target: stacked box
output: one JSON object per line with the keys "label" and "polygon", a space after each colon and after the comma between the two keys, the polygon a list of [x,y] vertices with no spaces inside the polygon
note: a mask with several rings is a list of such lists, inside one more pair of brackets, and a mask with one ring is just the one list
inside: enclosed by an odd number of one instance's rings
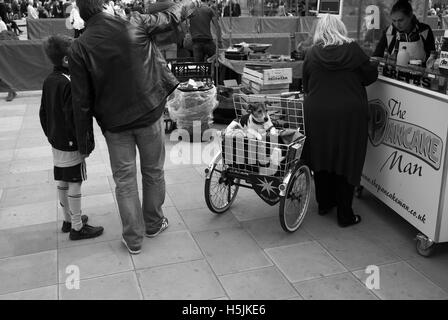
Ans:
{"label": "stacked box", "polygon": [[242,84],[249,88],[256,94],[277,94],[285,92],[289,92],[289,86],[292,82],[292,68],[273,68],[269,66],[264,65],[260,66],[248,66],[244,67],[243,71],[242,80]]}

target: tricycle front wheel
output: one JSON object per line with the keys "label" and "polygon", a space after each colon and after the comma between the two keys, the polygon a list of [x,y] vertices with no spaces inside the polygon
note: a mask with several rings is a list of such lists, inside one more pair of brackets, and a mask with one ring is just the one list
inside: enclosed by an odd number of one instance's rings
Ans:
{"label": "tricycle front wheel", "polygon": [[285,196],[282,197],[280,201],[279,216],[282,228],[287,232],[294,232],[299,228],[307,212],[311,194],[311,176],[310,169],[303,162],[299,162],[291,176],[286,188]]}

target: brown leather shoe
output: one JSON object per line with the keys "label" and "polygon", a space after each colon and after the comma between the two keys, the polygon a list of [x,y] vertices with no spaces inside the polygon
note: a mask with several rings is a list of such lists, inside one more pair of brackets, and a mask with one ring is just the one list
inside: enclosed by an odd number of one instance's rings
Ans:
{"label": "brown leather shoe", "polygon": [[8,95],[6,99],[7,102],[8,100],[8,102],[13,100],[17,95],[18,94],[14,91],[10,91],[9,90]]}

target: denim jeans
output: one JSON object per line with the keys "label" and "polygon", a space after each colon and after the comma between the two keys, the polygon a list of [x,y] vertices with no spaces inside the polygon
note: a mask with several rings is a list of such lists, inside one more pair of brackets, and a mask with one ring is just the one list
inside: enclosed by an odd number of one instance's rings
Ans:
{"label": "denim jeans", "polygon": [[[152,231],[160,227],[164,216],[162,208],[165,198],[165,181],[164,176],[165,146],[162,118],[149,126],[142,128],[129,130],[122,132],[114,133],[106,131],[105,136],[109,152],[112,171],[116,187],[116,197],[123,227],[123,237],[128,244],[133,246],[141,244],[145,230]],[[140,201],[138,192],[137,181],[136,146],[140,155],[140,167],[142,175],[143,197],[142,205]]]}
{"label": "denim jeans", "polygon": [[197,62],[203,62],[208,58],[212,57],[216,52],[216,46],[213,40],[209,40],[211,41],[193,41],[193,51],[194,61]]}

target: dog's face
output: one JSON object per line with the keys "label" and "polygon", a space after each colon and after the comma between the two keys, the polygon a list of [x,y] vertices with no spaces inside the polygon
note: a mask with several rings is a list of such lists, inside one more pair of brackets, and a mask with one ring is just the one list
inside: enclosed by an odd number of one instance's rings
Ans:
{"label": "dog's face", "polygon": [[269,119],[266,107],[264,103],[258,103],[260,102],[256,103],[250,104],[248,106],[248,111],[257,122],[262,123],[267,122]]}

